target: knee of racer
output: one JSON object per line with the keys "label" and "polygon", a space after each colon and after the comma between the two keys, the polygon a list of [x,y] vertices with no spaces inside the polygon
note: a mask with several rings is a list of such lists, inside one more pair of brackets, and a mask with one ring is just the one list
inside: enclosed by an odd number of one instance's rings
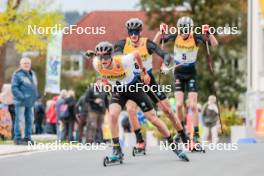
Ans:
{"label": "knee of racer", "polygon": [[197,105],[193,104],[194,105],[190,105],[190,110],[191,108],[192,112],[194,112],[198,111]]}
{"label": "knee of racer", "polygon": [[168,116],[170,117],[172,114],[173,116],[173,114],[172,110],[168,107],[164,107],[163,109],[162,107],[163,112]]}
{"label": "knee of racer", "polygon": [[109,116],[111,124],[118,124],[118,116],[116,114],[112,113],[110,113]]}
{"label": "knee of racer", "polygon": [[176,108],[177,110],[181,110],[183,108],[183,104],[181,103],[177,103]]}
{"label": "knee of racer", "polygon": [[149,112],[149,116],[148,120],[154,125],[156,126],[156,125],[159,120],[154,111],[153,112]]}
{"label": "knee of racer", "polygon": [[137,111],[136,107],[128,107],[127,110],[129,116],[135,116],[137,112],[136,109]]}

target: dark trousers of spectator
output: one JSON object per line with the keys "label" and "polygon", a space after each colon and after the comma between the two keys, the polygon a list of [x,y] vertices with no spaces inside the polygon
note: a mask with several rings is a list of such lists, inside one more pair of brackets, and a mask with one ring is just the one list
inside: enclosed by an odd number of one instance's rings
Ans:
{"label": "dark trousers of spectator", "polygon": [[12,136],[12,140],[14,137],[14,131],[15,117],[15,107],[12,103],[12,105],[8,105],[8,110],[11,116],[12,122],[12,132],[11,130]]}
{"label": "dark trousers of spectator", "polygon": [[98,130],[102,130],[102,125],[104,121],[104,118],[105,114],[103,113],[93,112],[89,112],[89,114],[87,120],[87,128],[86,141],[87,143],[91,143],[95,142],[96,134]]}
{"label": "dark trousers of spectator", "polygon": [[99,143],[99,144],[104,142],[103,136],[103,132],[102,127],[100,129],[99,127],[96,131],[95,139],[95,143]]}
{"label": "dark trousers of spectator", "polygon": [[46,133],[51,134],[56,134],[57,132],[57,125],[55,124],[50,123],[46,123],[45,130]]}
{"label": "dark trousers of spectator", "polygon": [[78,142],[81,143],[82,141],[84,128],[86,125],[87,120],[85,119],[88,118],[84,115],[85,116],[81,116],[79,120],[78,127]]}
{"label": "dark trousers of spectator", "polygon": [[62,140],[73,141],[74,141],[73,133],[74,129],[74,125],[75,121],[73,120],[63,120],[63,125],[62,136]]}
{"label": "dark trousers of spectator", "polygon": [[35,133],[38,134],[42,134],[43,132],[42,123],[40,122],[36,122],[35,125]]}

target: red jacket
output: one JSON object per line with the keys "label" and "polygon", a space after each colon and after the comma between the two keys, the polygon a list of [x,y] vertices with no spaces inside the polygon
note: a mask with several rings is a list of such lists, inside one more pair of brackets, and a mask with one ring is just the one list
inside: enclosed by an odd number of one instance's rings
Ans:
{"label": "red jacket", "polygon": [[59,98],[56,96],[52,98],[54,99],[50,101],[50,104],[46,112],[46,119],[47,123],[54,124],[56,124],[56,110],[55,106],[56,100]]}

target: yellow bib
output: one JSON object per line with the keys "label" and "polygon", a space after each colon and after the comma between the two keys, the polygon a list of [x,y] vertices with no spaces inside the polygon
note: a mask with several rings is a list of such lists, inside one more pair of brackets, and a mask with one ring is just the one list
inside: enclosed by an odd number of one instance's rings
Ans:
{"label": "yellow bib", "polygon": [[98,71],[103,78],[111,80],[118,80],[122,79],[126,77],[126,71],[123,66],[121,62],[121,55],[119,56],[114,56],[113,59],[113,68],[111,69],[107,69],[102,67],[101,62],[98,58],[98,60],[96,64],[98,69]]}
{"label": "yellow bib", "polygon": [[197,56],[198,51],[199,47],[197,47],[195,41],[194,36],[193,34],[189,34],[191,35],[185,41],[179,34],[177,37],[174,44],[174,61],[175,59],[176,63],[187,64],[196,62]]}
{"label": "yellow bib", "polygon": [[182,38],[179,34],[177,37],[174,44],[174,47],[185,50],[190,51],[194,50],[196,47],[196,45],[193,34],[189,34],[191,35],[187,38],[189,39],[184,40],[183,37]]}
{"label": "yellow bib", "polygon": [[140,43],[138,47],[134,47],[132,42],[130,38],[128,37],[127,36],[126,41],[123,51],[124,54],[128,54],[132,52],[137,50],[138,51],[140,52],[140,55],[143,62],[150,58],[151,58],[149,52],[148,54],[147,45],[147,38],[140,38]]}

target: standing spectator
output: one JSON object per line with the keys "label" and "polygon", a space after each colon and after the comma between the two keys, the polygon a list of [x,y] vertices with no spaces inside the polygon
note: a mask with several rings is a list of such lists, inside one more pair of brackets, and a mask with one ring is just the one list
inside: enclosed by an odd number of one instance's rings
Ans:
{"label": "standing spectator", "polygon": [[58,140],[64,140],[66,139],[65,132],[65,122],[68,120],[69,116],[68,106],[67,106],[65,101],[67,96],[67,92],[64,88],[61,92],[59,97],[55,104],[56,111],[57,123],[57,134]]}
{"label": "standing spectator", "polygon": [[76,117],[78,125],[78,142],[80,143],[82,142],[83,134],[84,127],[86,126],[88,111],[88,105],[86,101],[85,100],[85,95],[81,96],[76,104]]}
{"label": "standing spectator", "polygon": [[95,142],[96,133],[99,133],[100,135],[99,140],[98,137],[96,142],[102,142],[103,138],[102,133],[102,126],[104,119],[105,114],[109,104],[106,92],[100,91],[96,85],[94,85],[86,91],[86,96],[85,98],[88,103],[88,116],[89,118],[87,120],[87,136],[86,134],[87,139],[86,142],[91,143]]}
{"label": "standing spectator", "polygon": [[4,104],[2,104],[2,100],[1,99],[3,97],[0,97],[0,141],[2,138],[3,140],[10,139],[11,139],[12,135],[11,132],[12,126],[12,122],[10,114],[8,111],[8,105]]}
{"label": "standing spectator", "polygon": [[67,98],[65,100],[65,104],[67,105],[69,117],[68,118],[64,120],[64,126],[65,128],[64,133],[66,137],[66,140],[70,141],[74,141],[73,133],[74,131],[75,116],[75,104],[76,106],[75,94],[73,90],[69,90],[67,94]]}
{"label": "standing spectator", "polygon": [[1,99],[3,104],[8,105],[8,110],[11,116],[12,123],[12,127],[11,132],[12,138],[13,140],[14,135],[14,131],[15,115],[15,109],[13,101],[13,97],[11,88],[11,84],[4,84],[2,88],[2,91],[0,95],[0,99]]}
{"label": "standing spectator", "polygon": [[55,106],[57,99],[58,101],[58,96],[54,96],[51,100],[47,101],[46,106],[46,132],[49,134],[56,134],[57,132],[57,123],[56,110]]}
{"label": "standing spectator", "polygon": [[34,106],[34,113],[35,117],[34,121],[35,127],[35,133],[38,134],[42,134],[43,132],[43,127],[42,129],[43,122],[45,118],[45,107],[42,101],[42,99],[40,96]]}
{"label": "standing spectator", "polygon": [[203,137],[203,140],[206,141],[212,141],[212,143],[217,143],[218,141],[217,123],[218,121],[219,111],[216,102],[216,98],[214,95],[210,95],[208,99],[208,102],[204,104],[203,108],[202,113],[203,124],[205,125],[205,133]]}
{"label": "standing spectator", "polygon": [[[20,61],[20,68],[16,71],[14,73],[12,77],[12,91],[14,98],[15,111],[16,117],[15,116],[14,137],[14,143],[17,145],[23,144],[27,144],[28,142],[32,142],[31,139],[32,125],[33,107],[38,95],[37,86],[37,79],[35,73],[31,68],[31,60],[28,58],[22,58]],[[21,140],[20,123],[20,119],[21,121],[23,117],[25,120],[25,133],[24,140]]]}

